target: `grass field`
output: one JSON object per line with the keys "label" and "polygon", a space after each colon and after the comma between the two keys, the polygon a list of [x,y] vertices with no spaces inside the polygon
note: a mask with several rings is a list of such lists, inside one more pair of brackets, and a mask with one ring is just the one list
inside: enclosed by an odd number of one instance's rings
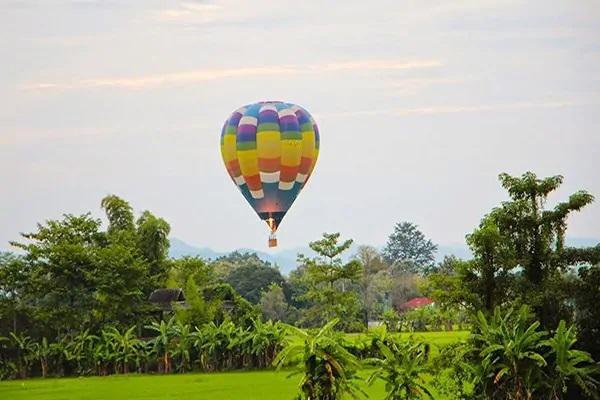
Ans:
{"label": "grass field", "polygon": [[[0,383],[0,398],[4,400],[100,400],[198,399],[243,400],[269,400],[292,399],[300,376],[289,378],[286,372],[263,371],[257,372],[235,372],[204,374],[164,375],[138,375],[99,377],[51,379],[45,380],[38,379]],[[370,397],[374,399],[383,399],[382,384],[368,389]]]}
{"label": "grass field", "polygon": [[[300,376],[289,377],[287,371],[248,371],[249,372],[197,373],[174,375],[140,375],[134,374],[122,376],[48,379],[35,379],[0,382],[0,400],[107,400],[194,399],[201,400],[208,399],[231,400],[270,400],[293,399]],[[425,332],[412,335],[430,343],[435,351],[438,346],[465,338],[469,332]],[[380,399],[384,397],[382,384],[378,383],[371,387],[365,387],[370,399]],[[368,376],[368,371],[364,371],[364,377]]]}

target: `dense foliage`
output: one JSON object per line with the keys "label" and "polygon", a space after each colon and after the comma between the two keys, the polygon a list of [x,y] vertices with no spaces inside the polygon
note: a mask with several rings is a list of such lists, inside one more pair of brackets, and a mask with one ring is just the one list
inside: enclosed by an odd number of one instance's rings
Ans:
{"label": "dense foliage", "polygon": [[[474,256],[468,261],[449,256],[435,266],[436,246],[411,222],[398,223],[383,250],[361,245],[349,256],[352,240],[341,240],[340,233],[327,233],[309,245],[314,256],[298,256],[298,267],[288,277],[253,253],[237,251],[212,261],[193,257],[168,259],[170,224],[146,210],[136,218],[128,202],[112,194],[101,201],[108,225],[88,214],[72,215],[38,224],[37,229],[13,243],[19,254],[0,253],[0,379],[34,376],[101,375],[140,372],[182,373],[193,370],[214,371],[255,368],[293,367],[302,375],[297,398],[337,400],[343,395],[363,396],[362,385],[377,380],[384,381],[388,399],[411,399],[435,397],[436,392],[450,398],[488,399],[593,398],[598,396],[598,367],[594,360],[600,359],[600,288],[600,247],[577,249],[564,246],[568,216],[593,201],[592,195],[580,190],[552,208],[546,208],[548,197],[563,183],[560,176],[541,179],[528,172],[521,177],[499,176],[510,198],[484,216],[476,229],[465,238]],[[471,329],[470,340],[437,348],[434,354],[429,345],[417,339],[401,340],[397,332],[456,330]],[[148,300],[152,292],[167,287],[186,298],[153,303]],[[367,383],[360,371],[366,365],[372,370]],[[351,339],[340,332],[368,332]]]}

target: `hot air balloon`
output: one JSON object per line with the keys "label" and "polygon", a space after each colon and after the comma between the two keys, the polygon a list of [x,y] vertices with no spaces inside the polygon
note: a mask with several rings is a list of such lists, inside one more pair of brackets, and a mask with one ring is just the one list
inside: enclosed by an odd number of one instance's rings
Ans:
{"label": "hot air balloon", "polygon": [[319,133],[316,123],[308,111],[298,105],[277,101],[265,101],[244,106],[233,112],[223,126],[221,137],[221,153],[228,173],[245,198],[261,219],[265,221],[270,229],[269,247],[277,246],[276,232],[284,217],[313,172],[319,152]]}

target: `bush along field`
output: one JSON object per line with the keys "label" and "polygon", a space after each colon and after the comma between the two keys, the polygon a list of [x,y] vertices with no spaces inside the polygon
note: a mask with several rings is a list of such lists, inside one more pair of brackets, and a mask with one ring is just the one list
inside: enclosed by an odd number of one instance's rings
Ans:
{"label": "bush along field", "polygon": [[[194,370],[213,371],[249,370],[247,373],[206,374],[148,381],[148,377],[123,377],[119,379],[51,380],[16,381],[0,384],[0,393],[12,399],[95,398],[109,395],[115,398],[168,398],[176,393],[203,396],[219,393],[226,398],[272,398],[286,392],[308,399],[334,399],[346,396],[401,399],[442,398],[561,398],[570,386],[584,395],[596,396],[598,381],[593,377],[599,368],[587,353],[575,349],[575,332],[562,321],[554,334],[542,331],[526,306],[517,311],[502,312],[499,307],[489,319],[479,312],[471,334],[464,332],[437,332],[412,335],[392,333],[383,327],[361,336],[349,336],[334,330],[336,319],[322,328],[308,331],[280,323],[255,322],[247,330],[227,322],[218,325],[210,324],[194,329],[173,319],[152,326],[158,335],[150,341],[139,340],[130,328],[123,333],[115,329],[104,331],[100,337],[84,334],[67,343],[68,350],[57,343],[37,343],[25,336],[12,338],[20,346],[15,367],[22,378],[37,363],[45,376],[73,370],[79,375],[119,375],[135,372],[183,373]],[[260,369],[271,371],[252,372]]]}
{"label": "bush along field", "polygon": [[473,257],[465,261],[452,256],[435,263],[436,246],[411,222],[396,223],[383,250],[361,245],[348,257],[353,240],[342,240],[340,233],[327,233],[309,245],[311,254],[298,256],[298,267],[287,276],[253,253],[234,252],[210,261],[195,257],[169,258],[169,223],[146,210],[136,218],[130,205],[118,196],[107,196],[100,202],[109,223],[106,229],[88,213],[45,222],[13,244],[21,254],[0,253],[0,381],[0,399],[146,399],[193,398],[331,400],[348,398],[399,399],[599,399],[600,319],[600,247],[570,248],[565,243],[568,216],[594,201],[589,193],[580,190],[553,208],[546,208],[546,198],[561,186],[562,176],[539,178],[531,172],[518,177],[499,175],[509,199],[490,211],[466,238]]}

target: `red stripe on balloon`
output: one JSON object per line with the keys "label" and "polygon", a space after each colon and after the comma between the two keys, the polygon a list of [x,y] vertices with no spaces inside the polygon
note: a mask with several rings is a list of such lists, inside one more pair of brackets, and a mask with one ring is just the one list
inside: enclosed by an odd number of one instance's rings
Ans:
{"label": "red stripe on balloon", "polygon": [[312,158],[304,157],[302,157],[301,160],[299,168],[299,173],[307,175],[309,171],[312,163]]}
{"label": "red stripe on balloon", "polygon": [[271,173],[279,171],[280,167],[280,158],[259,158],[258,161],[259,171],[264,172]]}
{"label": "red stripe on balloon", "polygon": [[283,182],[290,182],[295,181],[298,171],[298,166],[288,166],[283,165],[281,166],[280,181]]}
{"label": "red stripe on balloon", "polygon": [[241,170],[238,158],[233,160],[229,161],[227,164],[227,169],[232,177],[237,177],[241,175]]}
{"label": "red stripe on balloon", "polygon": [[244,176],[247,185],[249,189],[249,190],[256,191],[261,189],[262,187],[260,177],[257,173],[257,175],[248,176]]}

